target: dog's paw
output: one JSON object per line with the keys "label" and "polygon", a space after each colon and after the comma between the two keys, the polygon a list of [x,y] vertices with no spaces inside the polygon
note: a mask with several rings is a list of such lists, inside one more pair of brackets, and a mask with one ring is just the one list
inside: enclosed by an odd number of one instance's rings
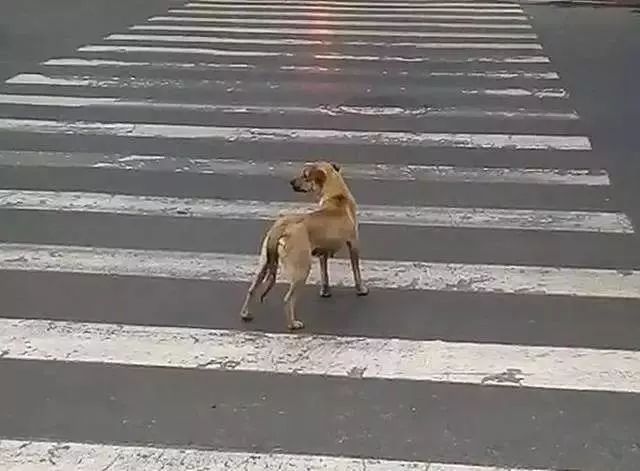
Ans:
{"label": "dog's paw", "polygon": [[366,286],[362,285],[364,286],[357,287],[356,290],[358,296],[366,296],[369,294],[369,290]]}
{"label": "dog's paw", "polygon": [[240,315],[242,320],[246,322],[249,322],[253,320],[253,315],[247,310],[243,310]]}
{"label": "dog's paw", "polygon": [[304,326],[303,322],[298,320],[294,320],[291,324],[288,325],[288,329],[291,330],[298,330],[303,328]]}
{"label": "dog's paw", "polygon": [[328,298],[332,296],[332,294],[331,290],[328,286],[326,287],[321,287],[319,292],[320,296],[324,298]]}

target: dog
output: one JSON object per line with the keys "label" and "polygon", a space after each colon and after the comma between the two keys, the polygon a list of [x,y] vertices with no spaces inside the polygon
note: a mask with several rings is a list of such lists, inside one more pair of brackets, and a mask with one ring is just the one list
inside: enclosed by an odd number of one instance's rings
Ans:
{"label": "dog", "polygon": [[311,269],[313,257],[318,257],[321,277],[320,293],[321,297],[331,297],[331,291],[328,273],[328,259],[345,246],[348,248],[356,292],[363,297],[370,292],[362,281],[360,267],[360,253],[356,202],[342,176],[340,167],[336,164],[322,161],[305,165],[299,175],[289,182],[294,192],[309,193],[316,197],[319,208],[306,214],[283,215],[276,220],[266,234],[261,244],[259,269],[248,290],[241,312],[241,317],[245,322],[253,319],[251,309],[257,289],[264,284],[265,286],[260,298],[261,303],[276,282],[278,270],[281,266],[290,284],[284,299],[286,320],[289,331],[304,328],[304,323],[296,318],[296,303],[299,291],[306,283]]}

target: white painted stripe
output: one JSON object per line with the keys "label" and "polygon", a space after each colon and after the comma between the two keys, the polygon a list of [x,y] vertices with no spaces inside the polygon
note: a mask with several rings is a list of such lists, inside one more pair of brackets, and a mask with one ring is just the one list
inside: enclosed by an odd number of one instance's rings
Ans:
{"label": "white painted stripe", "polygon": [[489,4],[485,3],[426,3],[422,4],[400,3],[389,4],[381,3],[339,2],[328,3],[291,2],[281,3],[277,2],[268,4],[260,3],[225,4],[221,3],[215,4],[203,2],[190,2],[180,8],[202,8],[217,11],[223,11],[227,9],[233,9],[242,8],[243,11],[252,10],[318,10],[330,14],[339,11],[356,11],[360,12],[375,11],[405,11],[409,10],[416,11],[445,10],[481,12],[507,12],[524,13],[521,6],[516,4],[500,3]]}
{"label": "white painted stripe", "polygon": [[[355,41],[335,41],[319,39],[307,39],[279,38],[275,39],[262,37],[246,38],[181,35],[153,35],[131,34],[111,34],[104,39],[109,40],[132,41],[155,41],[178,42],[216,42],[238,44],[303,45],[319,45],[368,46],[391,47],[397,46],[412,47],[422,47],[423,43],[407,42]],[[422,37],[441,38],[474,39],[535,39],[537,35],[530,33],[483,33],[465,32],[461,33],[455,32],[434,32]]]}
{"label": "white painted stripe", "polygon": [[[607,269],[528,266],[489,264],[436,263],[413,261],[363,260],[363,279],[372,288],[533,295],[557,295],[591,297],[640,299],[640,271]],[[0,270],[36,271],[96,274],[239,282],[248,282],[254,278],[258,261],[257,255],[124,249],[68,246],[0,243]],[[331,268],[331,284],[340,287],[353,287],[351,267],[346,259],[334,259]],[[314,267],[309,283],[317,284],[319,279]]]}
{"label": "white painted stripe", "polygon": [[[542,45],[535,43],[495,43],[463,42],[433,42],[429,43],[403,42],[342,41],[336,42],[317,40],[308,40],[288,38],[278,39],[258,38],[203,37],[193,36],[158,36],[146,35],[147,39],[133,35],[116,35],[121,37],[128,36],[130,41],[153,41],[166,42],[239,44],[271,45],[288,46],[313,45],[332,46],[330,45],[343,46],[394,47],[411,47],[421,49],[485,49],[508,50],[542,50]],[[422,35],[422,37],[443,38],[482,38],[482,35],[471,33],[467,35],[460,33],[456,36],[452,33],[431,33]],[[128,46],[117,46],[124,51],[130,50]],[[108,40],[117,39],[108,36]],[[86,51],[86,47],[78,50]]]}
{"label": "white painted stripe", "polygon": [[525,79],[548,80],[557,80],[561,77],[555,72],[530,72],[522,70],[500,70],[502,71],[452,72],[445,71],[441,72],[430,72],[424,75],[427,77],[468,77],[494,79],[513,79],[520,78]]}
{"label": "white painted stripe", "polygon": [[[229,159],[206,159],[184,156],[179,157],[164,155],[114,154],[24,151],[0,151],[0,165],[9,166],[21,166],[98,168],[140,171],[252,176],[288,177],[301,167],[304,162],[284,161],[260,161]],[[377,163],[369,164],[341,163],[341,167],[350,180],[404,181],[458,183],[502,183],[513,184],[610,186],[609,174],[604,170],[536,168],[490,167],[466,167],[415,165],[400,165]]]}
{"label": "white painted stripe", "polygon": [[442,13],[503,14],[524,15],[524,11],[520,8],[497,8],[493,9],[477,8],[440,8],[434,7],[400,8],[394,8],[401,16],[388,12],[393,10],[376,8],[308,6],[288,6],[284,7],[262,6],[242,6],[243,10],[230,9],[226,6],[211,7],[203,4],[189,4],[184,8],[169,9],[169,13],[205,15],[215,16],[220,15],[247,16],[301,16],[306,17],[325,16],[348,18],[360,17],[375,18],[404,18],[403,13],[407,14],[414,12],[418,18],[423,14]]}
{"label": "white painted stripe", "polygon": [[256,128],[138,123],[124,122],[57,121],[47,120],[0,118],[0,129],[7,131],[51,134],[170,138],[193,139],[222,139],[228,142],[243,141],[268,143],[269,142],[302,142],[310,144],[390,145],[420,147],[443,147],[524,150],[591,150],[589,138],[581,136],[493,134],[387,132],[317,129]]}
{"label": "white painted stripe", "polygon": [[[239,71],[256,69],[256,65],[248,64],[220,64],[205,62],[156,62],[134,61],[124,61],[101,59],[64,58],[46,60],[40,65],[64,67],[105,67],[128,68],[140,67],[145,68],[178,69],[203,70],[214,69]],[[520,78],[524,79],[547,80],[559,80],[559,75],[555,72],[532,72],[525,70],[510,69],[506,70],[494,70],[461,72],[457,71],[425,72],[416,76],[425,78],[448,77],[465,77],[503,80]],[[314,73],[342,73],[347,71],[339,67],[327,67],[315,65],[282,65],[275,69],[284,72],[290,71]],[[379,72],[357,69],[348,71],[349,75],[354,74],[365,76],[406,77],[411,73],[406,70],[394,71],[394,74],[390,74],[386,71]],[[567,113],[573,117],[567,119],[577,119],[574,113]]]}
{"label": "white painted stripe", "polygon": [[505,57],[468,57],[457,60],[453,59],[444,59],[440,60],[429,57],[415,57],[393,56],[371,56],[355,55],[333,54],[316,54],[315,59],[338,60],[365,61],[373,61],[371,62],[381,61],[415,63],[435,62],[454,63],[471,63],[475,62],[480,63],[546,63],[550,62],[549,58],[545,56],[527,56]]}
{"label": "white painted stripe", "polygon": [[[485,7],[489,8],[498,7],[520,7],[520,4],[516,2],[507,2],[487,3],[471,1],[441,2],[416,2],[412,1],[406,2],[382,2],[340,1],[305,1],[301,0],[287,1],[278,1],[274,0],[260,1],[247,0],[242,2],[242,6],[255,5],[272,5],[276,6],[281,5],[319,5],[342,6],[377,7],[385,6],[390,7],[470,7],[476,8]],[[218,1],[206,0],[198,0],[198,3],[204,4],[210,7],[223,6],[231,6],[236,7],[238,3],[227,0]]]}
{"label": "white painted stripe", "polygon": [[[110,445],[106,444],[88,444],[69,442],[53,442],[26,440],[0,440],[0,467],[14,471],[94,471],[98,470],[127,471],[183,471],[187,470],[230,471],[300,470],[311,471],[496,471],[537,471],[512,468],[491,467],[475,465],[435,463],[312,455],[273,453],[253,453],[189,449]],[[42,457],[55,457],[55,464]]]}
{"label": "white painted stripe", "polygon": [[[330,54],[315,54],[313,59],[318,59],[350,61],[370,61],[417,63],[518,63],[550,63],[549,57],[543,56],[486,57],[467,57],[458,59],[446,58],[439,59],[427,56],[410,57],[402,56],[377,56]],[[139,46],[121,46],[92,45],[79,48],[79,52],[112,52],[119,53],[142,52],[184,54],[196,54],[218,56],[250,56],[259,57],[265,55],[288,57],[293,57],[297,54],[284,52],[280,53],[271,52],[221,50],[205,48],[171,47]],[[35,76],[36,74],[28,74]]]}
{"label": "white painted stripe", "polygon": [[[103,213],[142,216],[156,216],[245,220],[272,220],[285,213],[308,211],[312,209],[311,205],[292,202],[186,198],[79,192],[20,190],[0,189],[0,209],[12,209],[80,213]],[[359,220],[362,224],[397,225],[416,227],[438,227],[538,231],[554,231],[620,233],[633,234],[633,225],[623,213],[608,212],[513,209],[440,207],[359,205]]]}
{"label": "white painted stripe", "polygon": [[[344,29],[300,28],[272,28],[258,27],[210,26],[203,29],[197,29],[192,31],[227,32],[253,34],[303,34],[315,36],[321,35],[332,36],[340,35],[355,36],[409,37],[419,37],[430,32],[418,31],[380,30]],[[423,22],[421,26],[433,28],[465,30],[463,29],[515,30],[532,29],[531,25],[525,24],[499,24],[473,23],[461,23]],[[130,30],[161,30],[190,31],[189,26],[164,25],[144,25],[133,25]]]}
{"label": "white painted stripe", "polygon": [[[136,67],[153,68],[207,70],[211,69],[254,70],[258,67],[254,64],[198,62],[163,62],[129,61],[105,59],[57,58],[45,61],[41,65],[50,66],[87,67],[107,67],[130,68]],[[460,59],[448,58],[432,58],[431,63],[457,64],[464,63],[545,63],[549,62],[548,58],[535,56],[503,57],[465,57]],[[461,73],[467,73],[472,77],[478,74],[485,74],[490,78],[513,78],[508,75],[515,73],[522,77],[547,79],[559,79],[558,73],[552,72],[541,72],[542,76],[537,75],[538,73],[521,70],[519,71],[452,72],[426,72],[424,78],[441,74],[450,74],[457,77]],[[279,66],[279,69],[285,71],[289,70],[311,72],[343,72],[342,67],[329,67],[317,65],[298,65],[293,64]],[[402,76],[415,75],[413,71],[405,70],[399,70],[397,75]],[[371,74],[376,72],[363,70],[363,74]]]}
{"label": "white painted stripe", "polygon": [[[31,106],[43,106],[73,108],[150,108],[154,109],[204,111],[238,115],[265,115],[274,114],[281,115],[328,116],[366,116],[378,118],[403,118],[412,117],[435,118],[460,118],[485,119],[492,118],[562,120],[577,120],[580,116],[575,112],[549,112],[521,109],[489,110],[459,107],[438,108],[434,107],[409,108],[395,107],[339,106],[318,106],[314,107],[292,106],[224,105],[189,103],[161,102],[150,100],[143,101],[109,97],[88,97],[76,96],[0,94],[0,104]],[[79,79],[66,82],[47,81],[46,85],[76,85],[80,82],[85,85],[94,85],[95,81],[88,83],[86,79]],[[529,96],[545,96],[543,91],[532,91]],[[102,87],[111,83],[99,82]],[[494,90],[486,90],[489,94]],[[32,84],[35,82],[23,82]]]}
{"label": "white painted stripe", "polygon": [[60,58],[50,59],[40,64],[47,66],[80,67],[107,67],[130,68],[136,67],[162,69],[184,69],[205,70],[209,69],[230,70],[249,70],[256,69],[256,65],[252,64],[236,63],[224,63],[200,62],[189,63],[187,62],[157,62],[135,61],[125,61],[106,59],[93,59],[75,58]]}
{"label": "white painted stripe", "polygon": [[[226,90],[237,87],[243,91],[265,88],[274,89],[286,86],[291,91],[306,87],[302,84],[286,84],[273,80],[267,84],[255,81],[247,83],[238,81],[210,80],[190,80],[155,78],[106,77],[79,75],[66,76],[62,75],[20,74],[7,80],[6,84],[19,85],[34,85],[112,88],[136,88],[173,87],[177,89],[201,87],[222,88]],[[508,97],[567,98],[568,94],[563,88],[497,88],[485,88],[479,89],[433,86],[432,91],[436,90],[442,93],[496,97]],[[125,106],[128,101],[114,98],[50,96],[33,95],[33,104],[45,104],[58,101],[62,107],[65,103],[77,106],[83,102],[88,105],[118,106],[118,102]],[[350,111],[354,114],[371,114],[404,115],[426,114],[427,109],[423,108],[416,113],[409,111],[403,112],[397,108],[385,107],[374,108],[370,107],[352,107],[345,106],[343,111]],[[31,95],[3,95],[5,100],[26,102]],[[511,114],[499,112],[498,116],[527,117],[527,111],[521,112],[515,111]],[[309,108],[299,107],[290,107],[292,111],[305,112]],[[554,112],[548,116],[558,117],[563,115]],[[321,58],[334,58],[334,56],[317,55]],[[137,107],[145,102],[133,102]],[[480,115],[492,116],[489,111]],[[536,111],[532,115],[540,115],[541,111]],[[147,106],[162,106],[151,103]],[[170,103],[164,107],[172,107]],[[256,110],[262,109],[255,106]],[[200,107],[206,105],[194,105]]]}
{"label": "white painted stripe", "polygon": [[[424,22],[411,22],[405,21],[401,22],[367,21],[345,21],[322,19],[298,20],[258,18],[222,18],[200,17],[178,16],[156,16],[149,19],[150,22],[206,23],[261,24],[275,25],[273,23],[284,24],[308,25],[317,27],[320,26],[362,26],[385,27],[393,26],[410,27],[428,27]],[[517,21],[526,21],[526,17],[510,16],[490,16],[452,15],[435,14],[431,15],[423,15],[424,19],[445,20],[477,20],[486,21],[490,20],[510,22]]]}
{"label": "white painted stripe", "polygon": [[410,340],[391,338],[343,337],[323,335],[271,333],[175,327],[137,326],[117,324],[0,318],[0,344],[6,359],[75,362],[198,369],[218,371],[253,372],[351,378],[355,380],[367,378],[494,386],[503,386],[562,390],[640,393],[640,351]]}
{"label": "white painted stripe", "polygon": [[[248,28],[240,26],[197,26],[144,24],[131,26],[130,30],[169,31],[199,31],[256,34],[286,34],[336,36],[370,36],[393,37],[420,37],[425,31],[372,30],[351,29],[303,28],[284,28],[280,27],[270,28],[253,26]],[[491,24],[469,23],[425,23],[423,25],[430,28],[463,30],[468,29],[509,30],[530,30],[531,26],[527,24]]]}
{"label": "white painted stripe", "polygon": [[[308,40],[289,38],[270,39],[261,37],[249,38],[173,35],[139,35],[117,34],[106,37],[107,40],[150,41],[243,44],[288,45],[326,45],[355,46],[394,47],[411,47],[429,49],[491,49],[542,50],[542,45],[535,43],[510,43],[506,42],[494,43],[463,42],[453,43],[440,42],[432,43],[349,40],[350,41],[330,41],[318,39]],[[529,35],[525,34],[491,33],[460,33],[438,32],[420,32],[415,34],[411,32],[410,34],[381,34],[375,36],[433,38],[489,39],[519,39]],[[170,31],[193,32],[238,32],[243,28],[193,27],[179,27],[148,25],[136,25],[129,29],[136,31]],[[350,36],[349,31],[311,30],[288,28],[270,28],[263,31],[267,33],[299,35],[328,36],[338,36],[344,33]],[[96,52],[83,46],[79,51],[85,51]],[[369,36],[369,34],[356,34],[356,36]],[[252,33],[259,30],[252,29]]]}
{"label": "white painted stripe", "polygon": [[119,52],[123,53],[132,52],[149,52],[167,54],[165,53],[182,54],[196,54],[216,56],[261,57],[294,57],[295,53],[285,52],[262,51],[227,50],[206,48],[193,48],[142,46],[118,46],[89,45],[78,48],[78,52]]}

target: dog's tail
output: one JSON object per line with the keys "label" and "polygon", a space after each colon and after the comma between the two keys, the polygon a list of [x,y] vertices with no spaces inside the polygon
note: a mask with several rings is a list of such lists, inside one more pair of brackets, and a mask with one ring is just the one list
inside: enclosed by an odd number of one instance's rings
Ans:
{"label": "dog's tail", "polygon": [[266,259],[265,263],[262,269],[267,271],[266,272],[265,288],[260,297],[260,302],[263,302],[268,293],[271,291],[276,282],[279,261],[278,248],[278,244],[284,233],[287,225],[282,223],[278,224],[278,223],[270,229],[267,235],[267,240],[265,245]]}

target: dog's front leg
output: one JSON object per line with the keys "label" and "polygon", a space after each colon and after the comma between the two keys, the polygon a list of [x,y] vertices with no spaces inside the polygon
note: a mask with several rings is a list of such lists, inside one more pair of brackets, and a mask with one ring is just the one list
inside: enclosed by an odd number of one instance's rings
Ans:
{"label": "dog's front leg", "polygon": [[331,297],[331,291],[329,283],[328,270],[328,253],[324,252],[319,255],[320,271],[321,278],[320,295],[322,297]]}
{"label": "dog's front leg", "polygon": [[351,263],[356,291],[358,295],[363,296],[367,295],[369,291],[362,281],[361,277],[360,266],[360,257],[359,246],[357,241],[348,241],[347,244],[349,250]]}

